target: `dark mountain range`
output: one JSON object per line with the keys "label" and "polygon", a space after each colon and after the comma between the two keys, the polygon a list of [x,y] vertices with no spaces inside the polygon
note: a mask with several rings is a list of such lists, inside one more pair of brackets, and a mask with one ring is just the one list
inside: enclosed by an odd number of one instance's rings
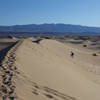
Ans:
{"label": "dark mountain range", "polygon": [[93,33],[98,34],[100,34],[100,28],[98,27],[91,27],[78,25],[64,24],[37,24],[39,25],[35,24],[30,24],[28,25],[21,25],[7,26],[0,26],[0,33],[3,32],[32,32],[30,33],[34,32],[32,33],[36,32],[49,33],[47,32],[52,33],[61,33],[65,34],[66,32],[66,34],[71,33],[79,33],[77,34],[83,33],[88,34],[86,33],[91,34],[95,34]]}
{"label": "dark mountain range", "polygon": [[77,33],[84,32],[93,32],[100,33],[100,28],[98,27],[90,27],[78,25],[64,24],[38,24],[40,25],[34,24],[30,24],[28,25],[21,25],[7,26],[0,26],[0,31],[5,31],[20,32],[64,32],[62,33],[67,32],[79,32]]}

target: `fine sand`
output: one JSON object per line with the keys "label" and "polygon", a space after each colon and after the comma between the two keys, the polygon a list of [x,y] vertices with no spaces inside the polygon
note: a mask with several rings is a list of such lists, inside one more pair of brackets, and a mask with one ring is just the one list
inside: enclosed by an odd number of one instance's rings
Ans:
{"label": "fine sand", "polygon": [[[92,55],[96,51],[77,45],[69,43],[62,43],[56,40],[48,39],[41,39],[29,38],[27,39],[19,40],[9,51],[2,62],[0,72],[0,79],[1,77],[0,84],[0,100],[51,100],[100,100],[100,56],[99,53],[97,57]],[[70,51],[74,52],[74,56],[72,58],[70,55]]]}

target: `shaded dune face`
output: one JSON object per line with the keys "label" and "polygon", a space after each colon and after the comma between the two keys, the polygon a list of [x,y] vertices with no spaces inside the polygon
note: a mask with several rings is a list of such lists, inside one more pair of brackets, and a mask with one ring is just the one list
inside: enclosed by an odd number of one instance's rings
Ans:
{"label": "shaded dune face", "polygon": [[[99,83],[97,85],[95,81],[99,80],[99,78],[95,78],[95,77],[99,77],[99,74],[95,73],[97,68],[99,64],[92,66],[92,63],[95,64],[93,61],[94,59],[90,54],[86,54],[89,52],[87,51],[82,51],[82,49],[73,47],[73,45],[66,45],[55,40],[45,39],[23,39],[25,40],[20,40],[8,53],[5,59],[2,64],[2,66],[6,66],[3,70],[7,70],[2,74],[2,68],[0,71],[2,80],[6,80],[4,79],[6,76],[10,83],[11,81],[11,86],[6,85],[6,89],[4,89],[4,87],[0,89],[0,94],[1,100],[51,100],[99,100],[100,98],[99,91],[100,93],[100,87]],[[70,51],[72,51],[75,53],[74,57],[70,57]],[[90,60],[88,61],[83,59],[88,57]],[[0,87],[1,87],[3,83],[1,81]],[[96,59],[98,61],[99,57],[99,55]]]}
{"label": "shaded dune face", "polygon": [[[6,48],[2,51],[1,50],[2,54],[2,59],[0,59],[1,60],[0,63],[0,99],[3,100],[9,100],[7,99],[12,100],[13,100],[17,97],[16,96],[15,90],[16,86],[14,82],[15,77],[17,70],[16,72],[17,69],[15,65],[14,67],[15,57],[15,52],[17,48],[20,44],[20,42],[16,42]],[[4,56],[6,57],[3,57]]]}

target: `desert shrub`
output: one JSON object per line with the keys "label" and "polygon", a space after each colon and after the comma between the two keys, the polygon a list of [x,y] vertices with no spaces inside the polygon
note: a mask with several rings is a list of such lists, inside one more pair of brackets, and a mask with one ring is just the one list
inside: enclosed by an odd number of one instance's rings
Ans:
{"label": "desert shrub", "polygon": [[87,47],[87,45],[83,45],[83,47]]}
{"label": "desert shrub", "polygon": [[94,56],[99,56],[95,53],[91,54]]}

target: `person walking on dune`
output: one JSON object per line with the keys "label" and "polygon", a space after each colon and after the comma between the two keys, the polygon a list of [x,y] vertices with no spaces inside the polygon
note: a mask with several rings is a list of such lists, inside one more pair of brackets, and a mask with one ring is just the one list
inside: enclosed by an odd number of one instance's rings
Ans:
{"label": "person walking on dune", "polygon": [[74,56],[74,52],[71,51],[70,57],[71,55],[72,59]]}

